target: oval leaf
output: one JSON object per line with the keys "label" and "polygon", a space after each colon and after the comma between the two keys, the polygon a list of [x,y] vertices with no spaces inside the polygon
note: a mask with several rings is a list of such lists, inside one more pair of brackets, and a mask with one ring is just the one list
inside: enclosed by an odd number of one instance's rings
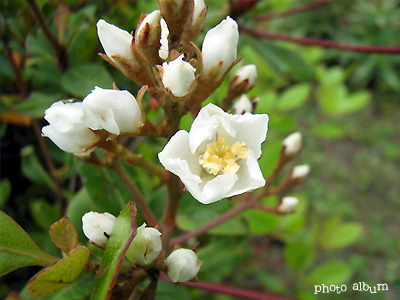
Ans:
{"label": "oval leaf", "polygon": [[68,217],[63,217],[58,221],[52,225],[51,224],[50,231],[50,236],[55,246],[62,250],[66,254],[68,253],[77,246],[78,239],[78,235],[76,230],[74,226],[71,222]]}
{"label": "oval leaf", "polygon": [[89,259],[90,252],[87,247],[81,246],[71,251],[67,256],[37,274],[29,280],[28,285],[29,294],[33,297],[41,297],[52,293],[59,290],[75,281],[79,276],[85,267]]}
{"label": "oval leaf", "polygon": [[0,210],[0,235],[1,239],[0,246],[0,276],[4,275],[18,268],[34,265],[44,266],[48,266],[55,262],[58,259],[44,252],[36,245],[25,231],[11,218]]}
{"label": "oval leaf", "polygon": [[307,83],[300,83],[302,84],[297,84],[290,87],[283,92],[278,102],[277,108],[281,111],[287,111],[295,109],[301,107],[308,98],[310,94],[311,90],[311,84]]}
{"label": "oval leaf", "polygon": [[308,277],[308,281],[313,284],[323,284],[327,285],[336,284],[343,284],[347,282],[350,278],[352,274],[352,269],[347,265],[343,262],[337,261],[332,261],[319,266],[315,269],[312,272]]}
{"label": "oval leaf", "polygon": [[123,261],[125,253],[127,250],[136,233],[136,227],[135,220],[136,210],[135,205],[131,200],[121,212],[116,221],[102,258],[101,266],[97,272],[92,294],[90,299],[96,300],[99,299],[109,299],[110,295]]}

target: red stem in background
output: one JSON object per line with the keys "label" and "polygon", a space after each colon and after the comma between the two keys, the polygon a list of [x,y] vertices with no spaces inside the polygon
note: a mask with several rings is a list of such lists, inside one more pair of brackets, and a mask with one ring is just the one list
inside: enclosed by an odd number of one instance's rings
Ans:
{"label": "red stem in background", "polygon": [[317,0],[303,5],[297,6],[288,10],[282,12],[274,13],[275,12],[270,13],[266,13],[266,14],[255,17],[254,20],[256,22],[266,21],[277,18],[289,16],[294,14],[313,9],[318,8],[327,4],[331,2],[334,2],[336,0]]}
{"label": "red stem in background", "polygon": [[328,40],[317,39],[311,38],[298,38],[290,36],[266,32],[249,28],[243,26],[239,26],[239,30],[246,33],[259,38],[263,38],[275,40],[283,40],[299,44],[313,46],[317,46],[325,48],[332,48],[340,50],[349,51],[368,53],[395,54],[400,54],[400,47],[396,46],[386,46],[364,45],[347,44],[343,44]]}
{"label": "red stem in background", "polygon": [[[179,284],[186,286],[190,288],[195,288],[217,293],[225,294],[230,295],[237,297],[241,299],[258,300],[295,300],[292,298],[287,298],[270,294],[259,292],[258,291],[241,288],[220,284],[210,282],[202,281],[196,282],[184,282]],[[161,274],[160,279],[164,281],[171,282],[169,278],[165,274]]]}

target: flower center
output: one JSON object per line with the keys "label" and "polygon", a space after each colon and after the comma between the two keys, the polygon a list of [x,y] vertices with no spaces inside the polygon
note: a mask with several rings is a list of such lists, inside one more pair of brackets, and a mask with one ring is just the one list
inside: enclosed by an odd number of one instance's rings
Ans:
{"label": "flower center", "polygon": [[199,162],[206,171],[210,174],[215,175],[219,175],[230,172],[235,174],[239,169],[240,167],[237,163],[238,160],[246,158],[247,147],[245,143],[236,142],[231,146],[229,146],[224,138],[218,138],[217,142],[212,143],[208,144],[206,150],[203,154],[199,156]]}

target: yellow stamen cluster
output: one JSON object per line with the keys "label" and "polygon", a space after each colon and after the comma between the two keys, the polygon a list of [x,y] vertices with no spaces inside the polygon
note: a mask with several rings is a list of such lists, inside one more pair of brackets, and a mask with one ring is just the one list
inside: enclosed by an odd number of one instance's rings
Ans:
{"label": "yellow stamen cluster", "polygon": [[199,156],[199,162],[206,171],[210,174],[214,175],[218,175],[229,172],[234,173],[238,171],[240,167],[237,163],[238,160],[246,158],[247,147],[245,143],[236,142],[231,146],[229,146],[224,138],[218,138],[217,142],[212,143],[208,144],[205,153]]}

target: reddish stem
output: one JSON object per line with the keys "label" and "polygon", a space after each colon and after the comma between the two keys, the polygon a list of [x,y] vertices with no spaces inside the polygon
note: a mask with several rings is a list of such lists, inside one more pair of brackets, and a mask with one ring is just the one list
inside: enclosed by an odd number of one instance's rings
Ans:
{"label": "reddish stem", "polygon": [[327,4],[336,0],[317,0],[303,5],[297,6],[288,10],[281,12],[275,13],[273,12],[258,16],[254,18],[254,21],[258,22],[271,20],[272,19],[289,16],[298,13],[309,10],[318,8]]}
{"label": "reddish stem", "polygon": [[[195,288],[217,293],[225,294],[230,295],[237,297],[241,299],[260,300],[295,300],[292,298],[287,298],[270,294],[260,292],[252,290],[240,288],[235,287],[226,285],[203,281],[199,281],[197,282],[185,282],[181,284],[190,288]],[[171,282],[166,275],[162,274],[160,277],[161,280]]]}
{"label": "reddish stem", "polygon": [[365,45],[347,44],[343,44],[328,40],[317,39],[313,38],[298,38],[290,36],[266,32],[249,28],[240,25],[239,30],[259,38],[263,38],[275,40],[283,40],[295,43],[304,45],[317,46],[325,48],[332,48],[340,50],[367,53],[397,54],[400,54],[400,47],[396,46],[387,46]]}

